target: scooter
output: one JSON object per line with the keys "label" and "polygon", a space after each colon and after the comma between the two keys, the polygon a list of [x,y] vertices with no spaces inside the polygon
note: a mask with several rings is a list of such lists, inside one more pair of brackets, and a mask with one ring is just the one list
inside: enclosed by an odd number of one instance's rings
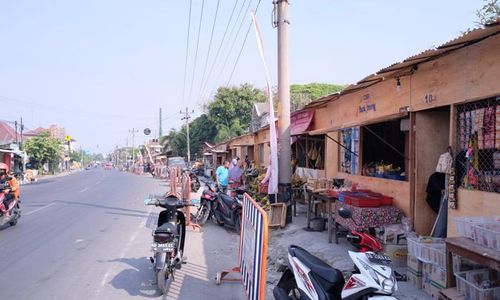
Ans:
{"label": "scooter", "polygon": [[180,209],[186,206],[192,206],[181,202],[174,196],[170,196],[162,199],[155,199],[152,197],[144,200],[144,204],[159,206],[166,209],[160,212],[158,219],[157,227],[153,232],[153,242],[151,247],[154,256],[149,259],[154,265],[154,269],[157,279],[158,289],[162,294],[166,294],[171,284],[175,279],[174,275],[176,269],[180,269],[184,262],[183,257],[185,238],[186,226],[186,222],[184,214]]}
{"label": "scooter", "polygon": [[217,196],[217,201],[215,201],[214,214],[214,218],[217,224],[221,226],[228,225],[234,228],[239,234],[241,225],[241,216],[243,196],[247,190],[241,187],[234,190],[236,194],[234,198],[221,191],[218,191]]}
{"label": "scooter", "polygon": [[19,199],[14,198],[10,202],[7,207],[4,206],[4,202],[6,195],[2,191],[11,187],[7,185],[2,185],[0,188],[0,226],[4,226],[5,224],[9,224],[10,226],[14,226],[17,224],[18,220],[21,216],[21,212],[20,203]]}
{"label": "scooter", "polygon": [[397,283],[389,266],[391,262],[389,257],[372,252],[361,253],[349,251],[349,255],[360,271],[360,274],[352,274],[346,283],[343,275],[341,271],[332,267],[323,261],[299,246],[291,245],[288,250],[288,254],[289,266],[285,268],[284,272],[277,285],[273,290],[273,294],[276,300],[302,299],[313,300],[342,300],[347,299],[351,300],[358,299],[387,300],[397,299],[391,296],[397,289]]}
{"label": "scooter", "polygon": [[216,205],[217,197],[216,187],[214,181],[205,182],[206,187],[202,193],[200,200],[200,206],[197,212],[194,217],[194,222],[200,225],[204,225],[210,217],[214,215],[214,209]]}

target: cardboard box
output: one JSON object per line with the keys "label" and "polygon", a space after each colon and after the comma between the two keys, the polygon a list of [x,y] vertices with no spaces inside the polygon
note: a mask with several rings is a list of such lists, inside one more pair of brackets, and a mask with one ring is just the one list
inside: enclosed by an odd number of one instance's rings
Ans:
{"label": "cardboard box", "polygon": [[390,245],[384,245],[384,253],[391,258],[392,262],[392,267],[395,268],[406,267],[407,265],[408,248],[407,245],[392,245],[388,244]]}
{"label": "cardboard box", "polygon": [[418,260],[415,256],[409,255],[407,257],[407,267],[408,265],[407,271],[408,281],[414,286],[420,289],[422,289],[422,262]]}
{"label": "cardboard box", "polygon": [[459,294],[456,288],[451,288],[447,289],[444,289],[440,291],[440,294],[438,300],[465,300],[465,296],[460,294]]}
{"label": "cardboard box", "polygon": [[423,267],[422,268],[422,288],[428,295],[432,296],[432,287],[431,282],[432,284],[432,271],[433,265],[429,263],[422,263]]}
{"label": "cardboard box", "polygon": [[435,283],[436,287],[440,287],[440,289],[446,288],[447,286],[447,273],[445,269],[441,269],[441,268],[435,265],[432,267],[431,280]]}

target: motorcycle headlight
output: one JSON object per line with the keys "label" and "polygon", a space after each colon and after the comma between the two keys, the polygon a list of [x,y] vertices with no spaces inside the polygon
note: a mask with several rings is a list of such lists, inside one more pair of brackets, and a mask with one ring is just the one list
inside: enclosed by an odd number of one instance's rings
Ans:
{"label": "motorcycle headlight", "polygon": [[384,279],[382,282],[382,287],[385,292],[393,293],[395,285],[394,278],[392,277],[390,278]]}

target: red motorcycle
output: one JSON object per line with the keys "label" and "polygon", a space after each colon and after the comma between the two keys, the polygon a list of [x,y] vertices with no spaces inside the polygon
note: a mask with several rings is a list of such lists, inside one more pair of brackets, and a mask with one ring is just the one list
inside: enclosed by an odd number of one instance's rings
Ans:
{"label": "red motorcycle", "polygon": [[[347,239],[351,244],[360,249],[360,252],[370,252],[368,251],[379,253],[383,251],[383,247],[379,240],[378,240],[368,232],[364,232],[353,230],[347,234]],[[357,225],[353,218],[352,219],[352,214],[350,210],[343,208],[339,208],[339,214],[342,218],[346,219],[350,219]]]}
{"label": "red motorcycle", "polygon": [[10,189],[10,186],[6,185],[0,187],[0,226],[7,224],[11,226],[16,225],[18,220],[21,216],[21,211],[19,203],[19,199],[14,197],[10,202],[6,208],[4,202],[6,195],[2,190]]}
{"label": "red motorcycle", "polygon": [[202,193],[200,200],[200,206],[197,212],[194,217],[194,222],[200,225],[204,225],[210,217],[214,214],[215,202],[217,199],[217,195],[215,183],[212,181],[205,182],[206,187]]}

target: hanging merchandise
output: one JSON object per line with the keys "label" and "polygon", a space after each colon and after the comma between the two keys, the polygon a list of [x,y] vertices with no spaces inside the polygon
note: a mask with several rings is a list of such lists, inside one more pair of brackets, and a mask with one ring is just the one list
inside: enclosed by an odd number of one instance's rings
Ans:
{"label": "hanging merchandise", "polygon": [[483,108],[476,110],[477,135],[478,133],[478,148],[482,150],[483,148],[484,150],[484,132],[483,128],[484,120],[484,108]]}
{"label": "hanging merchandise", "polygon": [[456,194],[455,175],[455,171],[453,167],[450,174],[448,177],[448,207],[452,209],[456,209],[458,208]]}
{"label": "hanging merchandise", "polygon": [[321,150],[322,149],[320,145],[317,158],[315,163],[315,167],[316,169],[320,169],[321,165],[322,165],[322,161]]}
{"label": "hanging merchandise", "polygon": [[453,158],[449,152],[447,152],[445,153],[440,155],[437,166],[436,167],[436,172],[441,173],[450,174],[451,172]]}
{"label": "hanging merchandise", "polygon": [[496,118],[495,133],[495,148],[498,150],[500,150],[500,105],[497,105],[496,108],[496,115],[495,120]]}
{"label": "hanging merchandise", "polygon": [[484,112],[483,126],[484,138],[484,148],[487,149],[491,149],[495,147],[495,130],[496,124],[495,119],[496,113],[495,108],[496,107],[492,106],[491,107],[487,107]]}
{"label": "hanging merchandise", "polygon": [[459,115],[459,122],[458,126],[459,130],[459,138],[458,136],[459,144],[459,150],[462,150],[466,148],[466,142],[467,142],[465,138],[465,113],[463,112],[462,111]]}

